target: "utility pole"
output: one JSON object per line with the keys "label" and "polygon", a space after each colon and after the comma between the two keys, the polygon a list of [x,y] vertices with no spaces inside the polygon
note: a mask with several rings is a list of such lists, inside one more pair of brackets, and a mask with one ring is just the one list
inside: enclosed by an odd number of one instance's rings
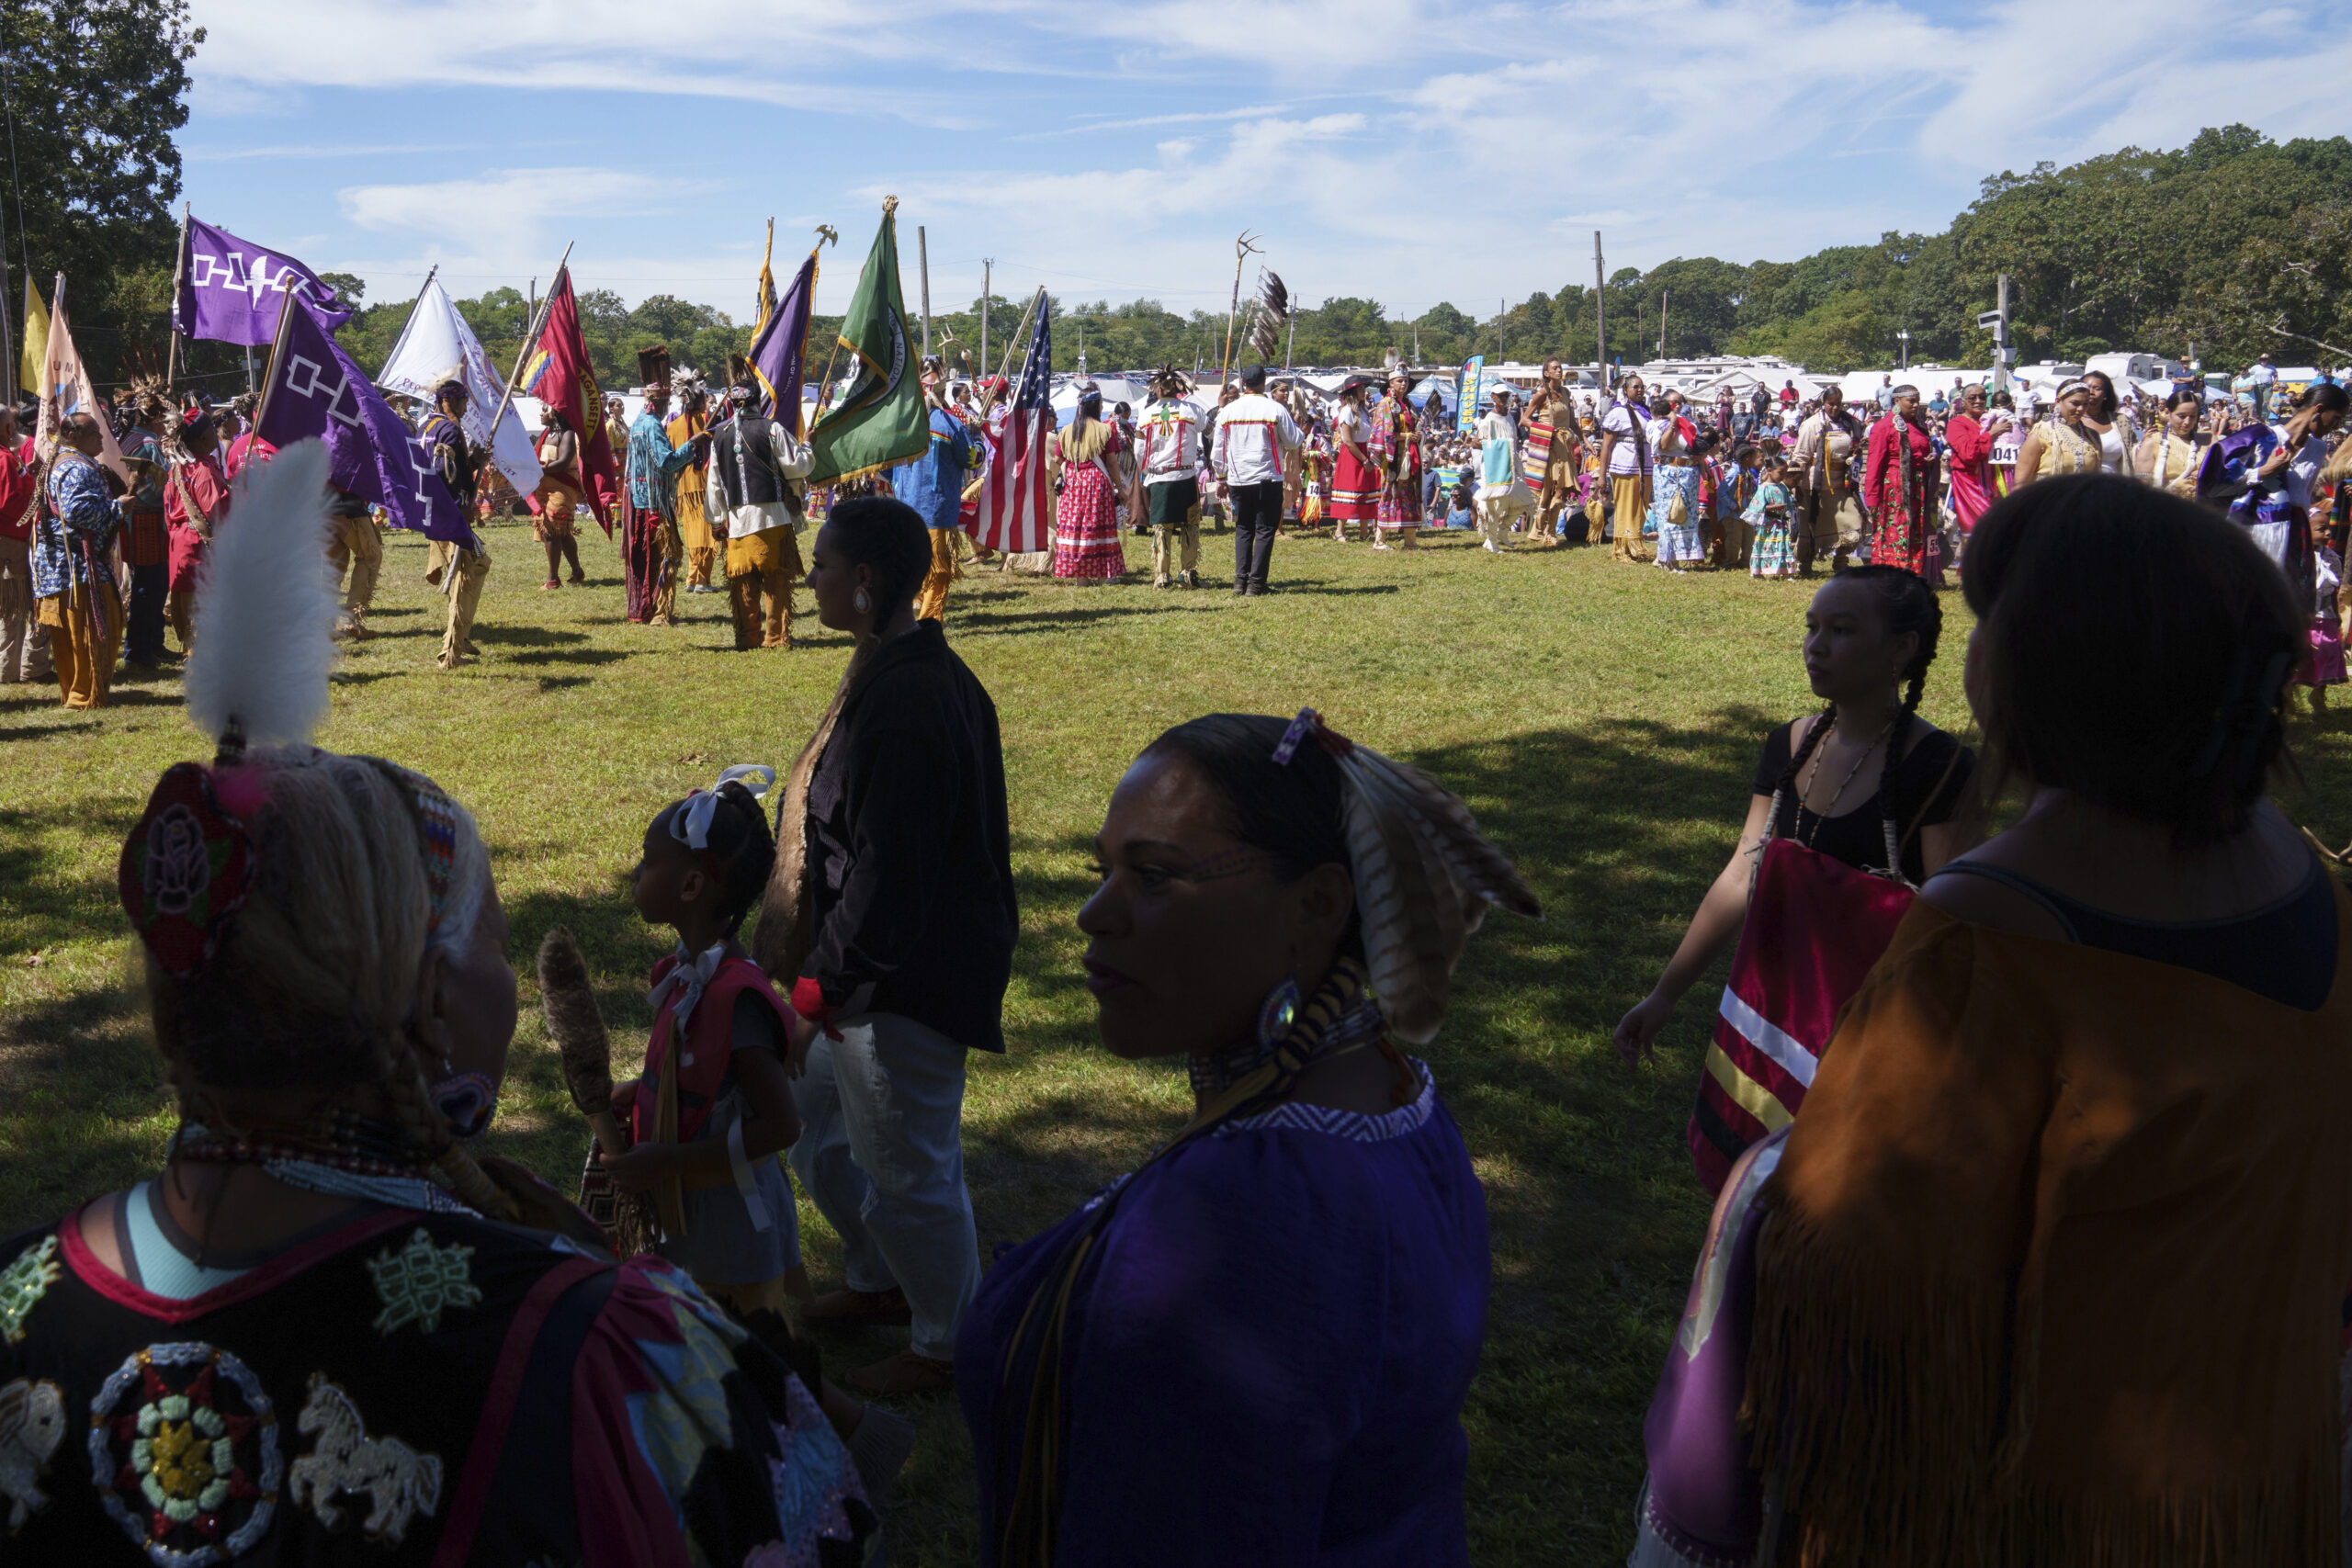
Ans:
{"label": "utility pole", "polygon": [[1992,384],[1995,392],[2010,389],[2009,367],[2015,357],[2009,336],[2008,275],[2004,273],[1997,276],[1996,310],[1980,314],[1977,319],[1977,326],[1992,329],[1995,342]]}
{"label": "utility pole", "polygon": [[927,359],[932,352],[932,328],[928,280],[927,244],[923,226],[918,226],[919,264],[922,328],[922,355]]}
{"label": "utility pole", "polygon": [[1605,393],[1609,384],[1605,342],[1605,281],[1601,231],[1594,231],[1594,258],[1596,283],[1596,367],[1600,387]]}
{"label": "utility pole", "polygon": [[1907,371],[1907,347],[1911,335],[1906,327],[1898,329],[1896,335],[1900,345],[1900,369]]}
{"label": "utility pole", "polygon": [[1503,345],[1504,342],[1504,318],[1507,311],[1507,301],[1498,296],[1498,342],[1497,357],[1498,365],[1504,358]]}
{"label": "utility pole", "polygon": [[989,354],[989,302],[992,285],[992,258],[984,258],[984,282],[981,308],[980,368],[983,372],[990,361]]}
{"label": "utility pole", "polygon": [[1670,296],[1670,289],[1662,289],[1661,299],[1661,321],[1657,350],[1658,356],[1661,361],[1665,359],[1667,353],[1667,331]]}

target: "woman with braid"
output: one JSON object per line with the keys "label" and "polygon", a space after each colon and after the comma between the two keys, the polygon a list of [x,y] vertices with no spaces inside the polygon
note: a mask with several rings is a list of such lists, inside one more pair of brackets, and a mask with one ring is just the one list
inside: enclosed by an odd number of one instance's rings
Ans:
{"label": "woman with braid", "polygon": [[1958,740],[1916,716],[1927,674],[1937,656],[1942,614],[1934,592],[1912,571],[1871,565],[1840,572],[1817,591],[1807,613],[1803,654],[1811,689],[1828,704],[1818,716],[1793,720],[1767,737],[1737,848],[1710,887],[1657,984],[1617,1025],[1615,1045],[1628,1066],[1649,1057],[1678,1001],[1736,941],[1740,944],[1688,1135],[1701,1179],[1712,1192],[1744,1149],[1793,1115],[1834,1016],[1893,932],[1891,920],[1916,886],[1969,845],[1954,818],[1969,784],[1974,758]]}
{"label": "woman with braid", "polygon": [[1295,719],[1213,714],[1166,731],[1120,780],[1095,845],[1101,885],[1078,918],[1104,1049],[1125,1060],[1182,1057],[1192,1078],[1193,1115],[1159,1154],[1048,1232],[1002,1255],[981,1286],[958,1344],[958,1389],[974,1438],[981,1505],[981,1562],[1030,1568],[1219,1563],[1466,1565],[1462,1406],[1480,1353],[1490,1270],[1484,1194],[1428,1067],[1397,1046],[1429,1043],[1442,1024],[1453,964],[1490,902],[1532,918],[1536,900],[1459,799],[1426,775],[1333,733],[1311,709]]}
{"label": "woman with braid", "polygon": [[2337,1568],[2344,1561],[2341,1509],[2343,1303],[2352,1254],[2352,901],[2266,789],[2286,767],[2287,682],[2306,654],[2304,605],[2243,528],[2132,478],[2102,475],[2041,480],[1990,509],[1970,541],[1968,697],[1986,743],[1989,798],[2017,797],[2014,824],[1929,878],[1838,1023],[1800,1116],[1743,1159],[1726,1184],[1644,1429],[1649,1471],[1634,1561],[1664,1568],[1767,1560],[1805,1564],[2168,1563],[2225,1568]]}
{"label": "woman with braid", "polygon": [[327,452],[310,440],[256,468],[215,549],[187,676],[187,711],[218,750],[164,772],[122,849],[119,893],[143,945],[145,995],[179,1120],[158,1174],[0,1244],[0,1486],[11,1562],[640,1563],[860,1562],[875,1521],[847,1450],[808,1387],[668,1262],[648,1256],[616,1264],[592,1223],[518,1167],[468,1152],[492,1116],[517,1015],[505,915],[475,819],[436,783],[384,759],[318,751],[308,740],[326,711],[334,592],[322,571]]}

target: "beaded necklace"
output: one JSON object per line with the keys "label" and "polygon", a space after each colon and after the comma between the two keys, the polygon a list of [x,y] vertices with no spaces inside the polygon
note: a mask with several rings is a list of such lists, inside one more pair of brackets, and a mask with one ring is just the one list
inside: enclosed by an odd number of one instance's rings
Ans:
{"label": "beaded necklace", "polygon": [[1826,745],[1816,750],[1805,783],[1802,785],[1797,798],[1794,823],[1806,848],[1813,849],[1821,823],[1833,815],[1844,794],[1868,760],[1891,733],[1894,723],[1891,719],[1858,758],[1832,797],[1827,811],[1814,811],[1815,822],[1812,833],[1804,833],[1803,819],[1808,810],[1805,800],[1818,776],[1826,750]]}
{"label": "beaded necklace", "polygon": [[414,1162],[401,1156],[397,1132],[345,1109],[334,1113],[332,1138],[322,1141],[300,1135],[243,1134],[225,1137],[197,1122],[184,1123],[167,1150],[166,1164],[175,1159],[198,1164],[253,1165],[286,1186],[327,1195],[359,1198],[388,1205],[438,1213],[476,1213],[419,1171]]}

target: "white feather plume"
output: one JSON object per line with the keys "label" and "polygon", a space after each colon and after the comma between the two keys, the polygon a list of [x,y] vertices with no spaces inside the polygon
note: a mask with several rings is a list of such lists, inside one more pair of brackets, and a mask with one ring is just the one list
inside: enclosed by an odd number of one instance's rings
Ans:
{"label": "white feather plume", "polygon": [[301,440],[241,474],[211,546],[209,568],[195,604],[195,644],[185,669],[187,708],[197,727],[218,742],[234,718],[252,746],[308,743],[327,711],[336,606],[335,583],[325,558],[328,527],[325,507],[330,456],[322,441]]}

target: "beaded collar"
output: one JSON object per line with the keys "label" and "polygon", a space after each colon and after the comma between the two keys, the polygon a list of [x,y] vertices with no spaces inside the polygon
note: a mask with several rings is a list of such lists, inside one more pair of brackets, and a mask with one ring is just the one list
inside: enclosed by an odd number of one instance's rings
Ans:
{"label": "beaded collar", "polygon": [[[1221,1054],[1188,1056],[1188,1072],[1195,1097],[1204,1104],[1273,1058],[1277,1047],[1253,1039]],[[1374,1041],[1385,1032],[1385,1021],[1375,1000],[1365,997],[1334,1021],[1329,1029],[1309,1048],[1298,1065],[1302,1068]]]}

